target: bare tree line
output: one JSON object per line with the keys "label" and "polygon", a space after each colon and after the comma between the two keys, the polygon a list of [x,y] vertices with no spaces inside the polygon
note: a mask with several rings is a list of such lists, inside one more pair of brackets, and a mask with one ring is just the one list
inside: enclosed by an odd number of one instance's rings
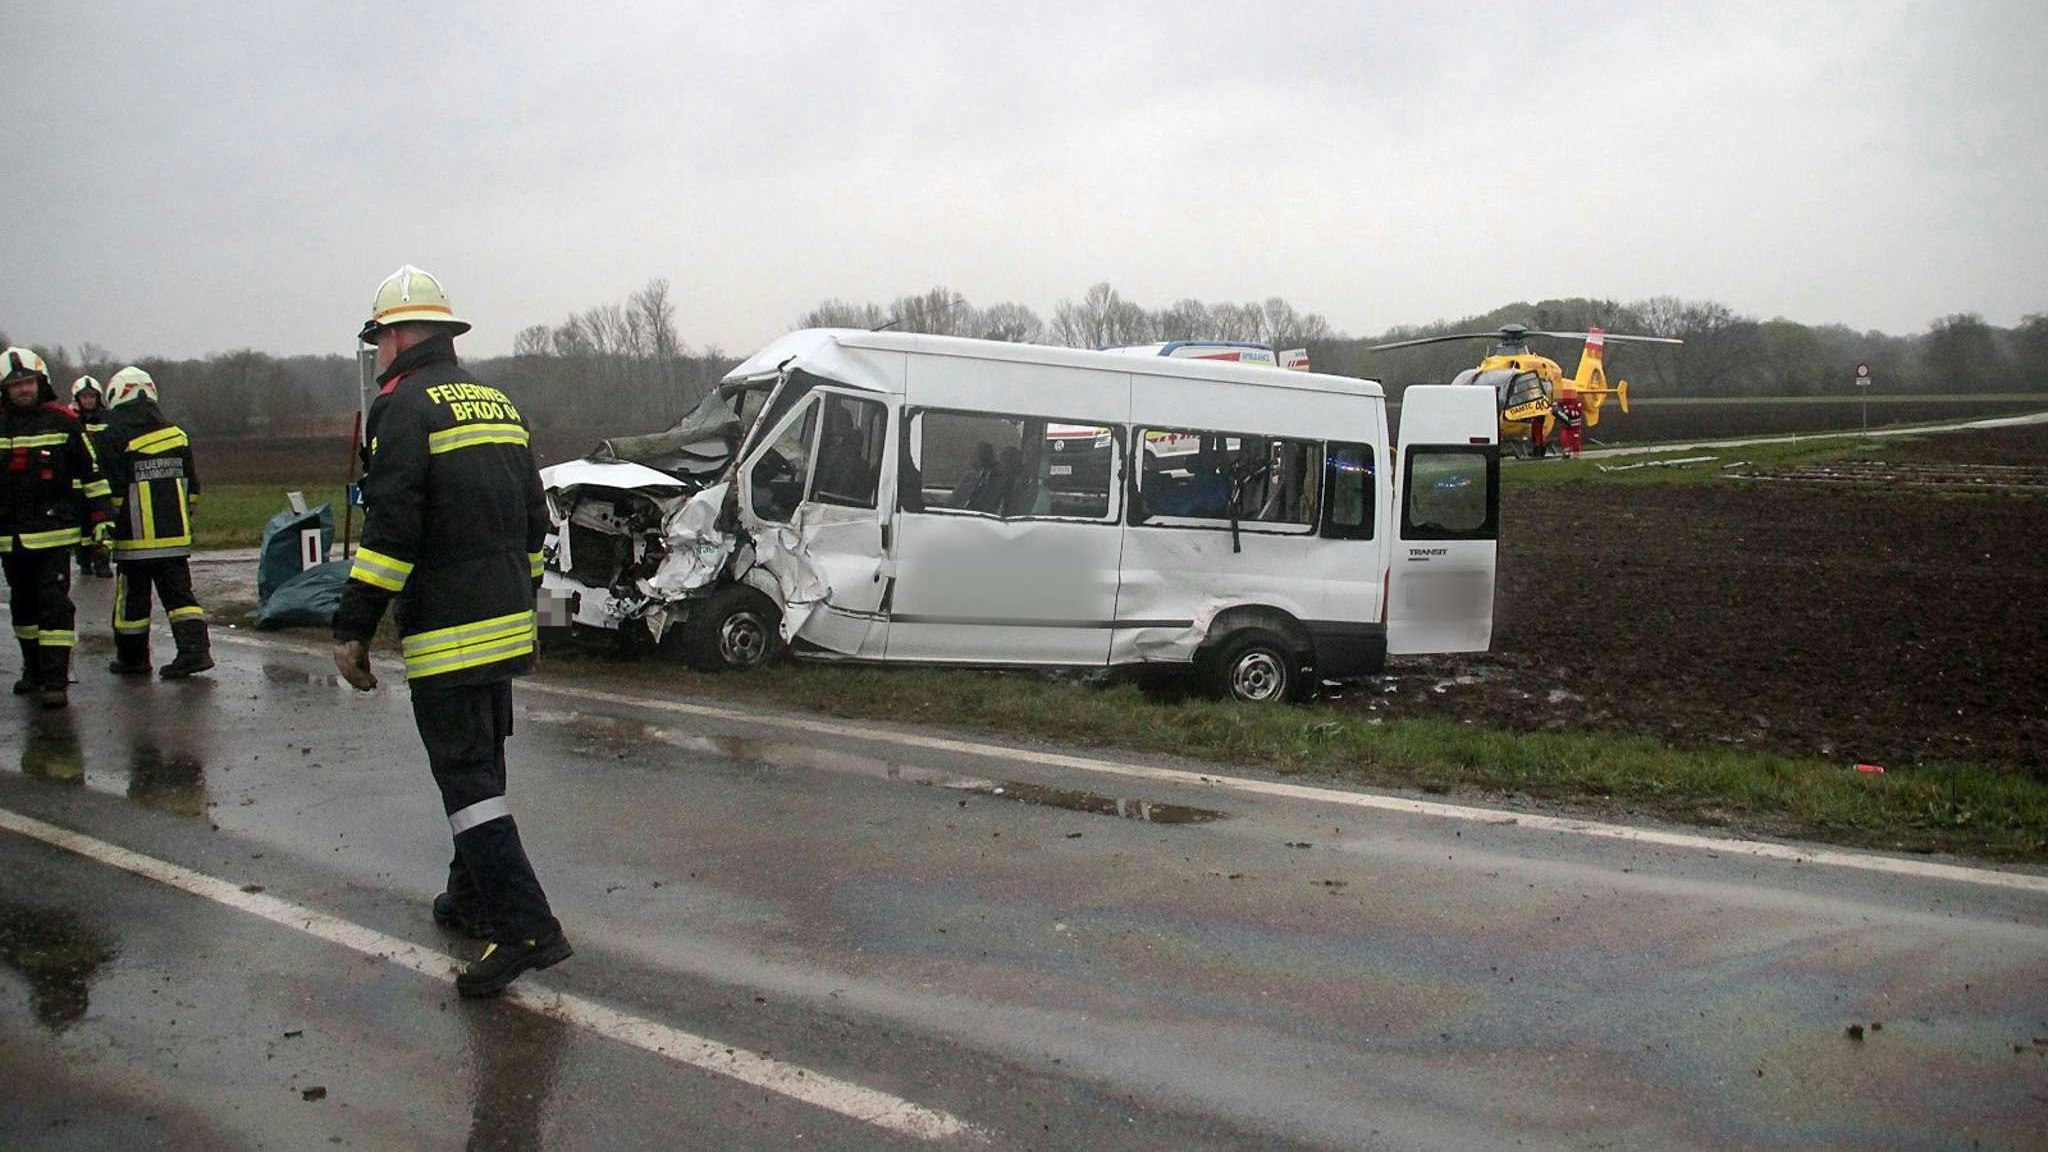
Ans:
{"label": "bare tree line", "polygon": [[[943,285],[881,304],[828,299],[796,319],[795,327],[879,328],[1080,347],[1191,339],[1252,340],[1284,348],[1306,346],[1317,370],[1380,379],[1395,393],[1410,383],[1446,381],[1486,351],[1482,341],[1374,353],[1371,344],[1449,332],[1488,332],[1510,322],[1556,331],[1582,331],[1595,324],[1612,331],[1681,337],[1684,346],[1610,346],[1609,374],[1631,379],[1635,396],[1844,395],[1857,363],[1869,363],[1881,391],[1966,392],[2048,391],[2048,313],[2029,314],[2014,328],[1995,327],[1973,312],[1940,316],[1922,334],[1904,335],[1745,316],[1718,302],[1659,296],[1632,302],[1579,298],[1510,303],[1480,315],[1391,328],[1373,337],[1346,337],[1316,313],[1302,313],[1282,297],[1243,303],[1207,303],[1191,298],[1149,309],[1102,282],[1055,306],[1049,323],[1024,304],[1004,302],[980,308]],[[619,302],[594,305],[554,325],[534,324],[516,333],[512,355],[474,361],[479,375],[512,388],[536,424],[630,432],[663,428],[685,413],[737,361],[713,346],[694,351],[683,339],[669,282],[657,277]],[[197,433],[213,436],[292,435],[344,427],[359,398],[356,362],[345,355],[276,357],[247,348],[196,359],[124,358],[96,342],[41,348],[61,398],[79,373],[106,378],[126,363],[137,363],[158,378],[168,410]],[[1575,343],[1552,341],[1536,346],[1572,369],[1578,353]]]}
{"label": "bare tree line", "polygon": [[887,305],[828,299],[798,318],[793,327],[890,328],[903,331],[1085,348],[1193,339],[1243,340],[1292,347],[1336,336],[1321,314],[1303,314],[1278,295],[1262,301],[1206,303],[1192,297],[1152,310],[1125,298],[1109,282],[1097,282],[1077,300],[1061,300],[1055,307],[1049,324],[1028,306],[1010,301],[978,309],[957,291],[939,285],[921,294],[900,296]]}

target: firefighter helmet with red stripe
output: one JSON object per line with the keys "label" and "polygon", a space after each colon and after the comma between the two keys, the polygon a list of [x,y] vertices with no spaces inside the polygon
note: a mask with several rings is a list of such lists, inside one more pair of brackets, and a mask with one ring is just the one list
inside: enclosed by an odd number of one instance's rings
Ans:
{"label": "firefighter helmet with red stripe", "polygon": [[139,367],[128,366],[115,373],[109,380],[109,389],[106,403],[109,408],[119,407],[140,397],[155,402],[158,398],[157,387],[151,375]]}

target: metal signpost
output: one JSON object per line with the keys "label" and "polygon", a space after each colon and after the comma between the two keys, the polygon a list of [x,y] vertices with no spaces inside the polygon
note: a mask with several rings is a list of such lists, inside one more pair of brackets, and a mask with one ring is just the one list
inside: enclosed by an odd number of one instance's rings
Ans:
{"label": "metal signpost", "polygon": [[1866,434],[1868,430],[1868,389],[1872,383],[1871,372],[1868,364],[1859,362],[1855,371],[1855,384],[1858,388],[1861,399],[1862,417],[1862,429]]}

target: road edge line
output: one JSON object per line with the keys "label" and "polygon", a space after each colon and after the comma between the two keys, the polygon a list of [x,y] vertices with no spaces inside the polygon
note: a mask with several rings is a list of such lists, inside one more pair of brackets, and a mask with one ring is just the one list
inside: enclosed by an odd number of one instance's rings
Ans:
{"label": "road edge line", "polygon": [[[732,1079],[859,1122],[926,1141],[965,1137],[980,1139],[984,1133],[954,1116],[895,1096],[652,1021],[526,980],[509,988],[503,997],[530,1011],[684,1065]],[[337,917],[2,808],[0,828],[100,863],[384,961],[445,984],[454,983],[457,962],[448,955]]]}

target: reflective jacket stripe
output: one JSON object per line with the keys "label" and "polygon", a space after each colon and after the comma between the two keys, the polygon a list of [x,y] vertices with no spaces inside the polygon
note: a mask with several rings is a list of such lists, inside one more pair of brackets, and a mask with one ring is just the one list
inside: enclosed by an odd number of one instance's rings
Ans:
{"label": "reflective jacket stripe", "polygon": [[514,636],[489,646],[470,646],[426,657],[406,657],[407,676],[414,680],[529,656],[534,650],[533,632],[530,626]]}
{"label": "reflective jacket stripe", "polygon": [[190,440],[181,428],[171,426],[147,433],[132,440],[128,444],[126,450],[133,453],[152,454],[187,446]]}
{"label": "reflective jacket stripe", "polygon": [[58,432],[8,437],[0,437],[0,449],[47,447],[57,447],[66,444],[72,434],[65,432]]}
{"label": "reflective jacket stripe", "polygon": [[509,807],[505,797],[501,795],[476,802],[449,815],[448,820],[453,834],[458,835],[489,821],[510,816]]}
{"label": "reflective jacket stripe", "polygon": [[538,579],[543,576],[543,555],[539,552],[528,553],[530,573],[531,578]]}
{"label": "reflective jacket stripe", "polygon": [[508,423],[498,424],[480,423],[459,425],[427,435],[429,454],[439,454],[484,444],[505,444],[528,446],[529,434],[522,425]]}
{"label": "reflective jacket stripe", "polygon": [[407,658],[432,656],[448,650],[499,640],[534,627],[536,616],[532,609],[467,624],[406,636],[402,642],[402,651]]}
{"label": "reflective jacket stripe", "polygon": [[362,547],[357,552],[350,569],[349,579],[359,580],[372,586],[394,592],[400,591],[413,571],[414,563],[399,560]]}
{"label": "reflective jacket stripe", "polygon": [[111,497],[111,487],[109,482],[103,479],[99,479],[87,484],[82,485],[82,490],[87,497]]}
{"label": "reflective jacket stripe", "polygon": [[28,550],[35,550],[78,545],[84,537],[80,528],[74,527],[43,532],[23,533],[17,534],[21,548]]}

